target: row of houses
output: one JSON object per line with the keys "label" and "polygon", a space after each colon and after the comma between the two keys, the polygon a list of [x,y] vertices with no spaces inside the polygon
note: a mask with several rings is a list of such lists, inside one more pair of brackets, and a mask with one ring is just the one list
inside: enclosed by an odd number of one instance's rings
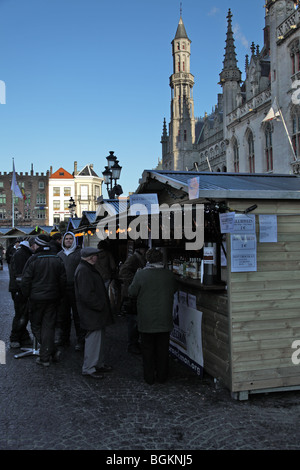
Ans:
{"label": "row of houses", "polygon": [[96,210],[97,199],[102,195],[102,188],[103,178],[98,176],[93,167],[93,164],[87,164],[79,171],[77,167],[77,162],[74,162],[74,169],[72,173],[69,172],[62,167],[53,172],[52,166],[46,173],[35,173],[31,164],[31,171],[16,173],[17,183],[23,195],[23,199],[15,197],[11,190],[11,185],[13,172],[0,172],[0,228],[17,226],[28,227],[35,227],[36,225],[49,226],[59,223],[63,221],[68,221],[70,214],[81,216],[84,211]]}

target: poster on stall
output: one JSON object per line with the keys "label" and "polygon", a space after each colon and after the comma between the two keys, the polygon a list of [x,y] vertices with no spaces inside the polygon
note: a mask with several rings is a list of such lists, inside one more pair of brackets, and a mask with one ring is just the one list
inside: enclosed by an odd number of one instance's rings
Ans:
{"label": "poster on stall", "polygon": [[255,214],[235,214],[234,229],[233,227],[232,233],[250,233],[255,234]]}
{"label": "poster on stall", "polygon": [[183,363],[194,371],[198,375],[202,377],[203,373],[203,362],[202,339],[202,312],[189,306],[185,301],[180,301],[186,298],[179,291],[174,295],[173,316],[173,321],[174,327],[170,337],[170,353]]}
{"label": "poster on stall", "polygon": [[220,226],[221,233],[232,233],[234,229],[235,219],[235,212],[230,212],[228,213],[221,213],[219,214]]}
{"label": "poster on stall", "polygon": [[257,265],[256,242],[256,234],[231,234],[231,272],[244,272],[257,271]]}
{"label": "poster on stall", "polygon": [[259,240],[261,243],[270,242],[277,242],[277,217],[276,215],[272,215],[260,214],[259,217],[259,222],[260,236]]}

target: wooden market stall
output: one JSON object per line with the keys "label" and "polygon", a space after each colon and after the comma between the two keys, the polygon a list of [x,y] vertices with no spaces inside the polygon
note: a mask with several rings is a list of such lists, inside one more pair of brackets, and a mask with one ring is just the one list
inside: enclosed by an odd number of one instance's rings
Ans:
{"label": "wooden market stall", "polygon": [[[250,269],[234,245],[243,239],[240,234],[234,235],[234,230],[223,234],[219,231],[220,238],[209,239],[209,232],[205,232],[205,246],[216,244],[218,249],[225,246],[227,266],[214,266],[214,271],[221,271],[221,278],[215,274],[210,282],[198,278],[192,279],[187,276],[178,276],[181,291],[195,295],[198,310],[202,311],[202,343],[204,370],[225,385],[236,399],[247,399],[251,393],[300,389],[300,361],[295,360],[295,342],[300,339],[300,177],[293,175],[274,175],[180,172],[144,170],[137,193],[156,193],[160,204],[189,203],[205,205],[206,219],[212,207],[217,212],[251,217],[254,222],[254,231],[248,239],[253,241],[254,247],[251,252],[251,259],[255,257],[255,262]],[[267,224],[275,221],[275,229],[264,226],[265,230],[271,230],[273,236],[266,240],[262,232],[263,216],[267,216]],[[172,257],[175,249],[178,256],[178,243],[161,244],[167,250],[168,262],[173,262]],[[197,180],[198,190],[196,199],[189,199],[189,186],[192,178]],[[194,259],[204,258],[203,251],[195,254],[187,253]],[[237,257],[242,268],[236,268]]]}

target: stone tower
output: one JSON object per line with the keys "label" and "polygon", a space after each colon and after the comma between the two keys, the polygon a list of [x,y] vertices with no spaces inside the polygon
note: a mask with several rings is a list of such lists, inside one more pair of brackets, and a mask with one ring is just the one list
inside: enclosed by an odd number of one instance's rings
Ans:
{"label": "stone tower", "polygon": [[162,145],[162,160],[164,169],[181,170],[185,170],[186,162],[186,154],[189,154],[195,142],[195,126],[194,109],[193,92],[194,78],[190,71],[190,49],[191,41],[187,35],[183,21],[181,15],[175,37],[172,42],[173,68],[173,73],[170,77],[171,99],[171,117],[169,127],[169,136],[167,136],[165,121],[164,124],[163,133],[161,141]]}

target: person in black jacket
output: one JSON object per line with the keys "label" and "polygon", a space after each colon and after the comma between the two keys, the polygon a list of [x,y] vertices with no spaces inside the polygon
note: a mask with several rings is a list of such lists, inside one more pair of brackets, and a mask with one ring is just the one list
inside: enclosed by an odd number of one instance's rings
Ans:
{"label": "person in black jacket", "polygon": [[29,310],[28,299],[24,297],[21,291],[21,282],[23,269],[27,261],[33,254],[28,241],[22,241],[19,246],[19,248],[15,251],[10,260],[10,274],[9,289],[14,303],[15,315],[12,324],[12,328],[10,338],[10,348],[30,347],[32,343],[27,327],[29,319]]}
{"label": "person in black jacket", "polygon": [[54,341],[55,327],[58,303],[63,294],[66,287],[66,274],[63,262],[56,254],[52,252],[49,243],[49,237],[45,235],[39,235],[35,240],[35,253],[27,262],[24,268],[21,284],[22,294],[30,300],[30,318],[32,331],[37,340],[40,345],[40,353],[36,363],[46,366],[50,366],[50,358],[54,361],[58,360],[60,351],[55,351]]}
{"label": "person in black jacket", "polygon": [[110,372],[112,368],[106,365],[104,359],[104,355],[105,327],[113,322],[109,299],[102,277],[95,267],[99,250],[91,247],[81,249],[81,260],[75,272],[75,292],[81,327],[86,330],[83,367],[82,368],[82,374],[88,377],[99,379],[103,378],[103,372]]}
{"label": "person in black jacket", "polygon": [[77,340],[75,347],[76,352],[84,350],[85,332],[80,326],[80,323],[75,296],[74,279],[75,271],[81,259],[81,247],[76,245],[76,238],[72,232],[66,232],[63,237],[62,248],[58,255],[63,261],[66,270],[67,280],[67,287],[60,304],[58,314],[56,329],[56,344],[59,346],[65,346],[69,345],[72,320],[73,319]]}

